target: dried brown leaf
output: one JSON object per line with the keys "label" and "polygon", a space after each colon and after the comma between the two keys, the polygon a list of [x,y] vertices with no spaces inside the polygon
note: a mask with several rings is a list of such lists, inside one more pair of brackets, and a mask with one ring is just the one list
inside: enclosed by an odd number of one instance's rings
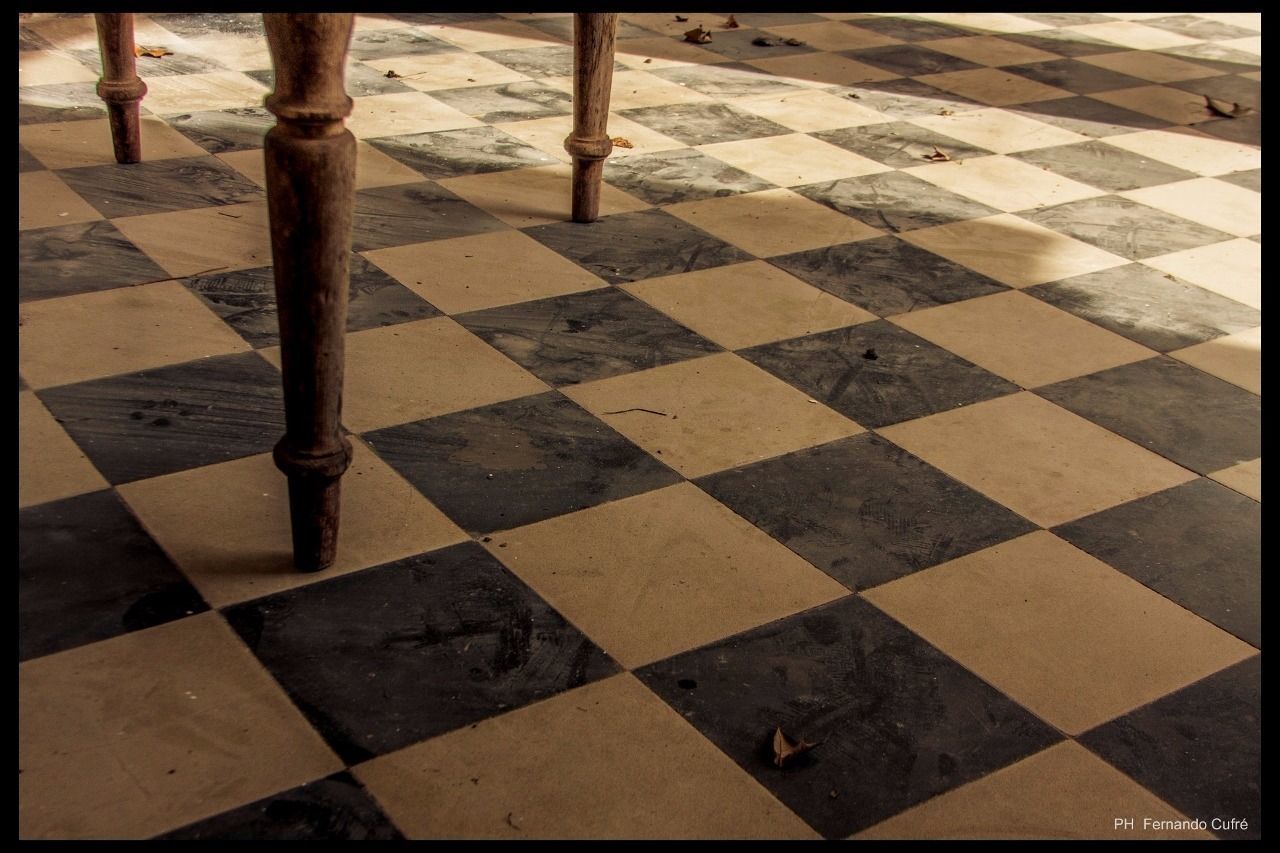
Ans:
{"label": "dried brown leaf", "polygon": [[727,29],[739,28],[740,26],[734,15],[730,14],[722,26]]}
{"label": "dried brown leaf", "polygon": [[763,37],[757,37],[752,40],[751,44],[764,47],[770,47],[774,46],[772,41]]}
{"label": "dried brown leaf", "polygon": [[932,154],[924,155],[924,159],[937,162],[951,161],[951,157],[941,150],[936,146],[934,146]]}
{"label": "dried brown leaf", "polygon": [[678,15],[674,15],[674,20],[677,22],[686,22],[689,20],[688,17]]}
{"label": "dried brown leaf", "polygon": [[387,78],[392,79],[400,78],[402,76],[393,70],[389,70],[383,75]]}
{"label": "dried brown leaf", "polygon": [[648,64],[652,62],[652,58],[647,58],[644,60],[644,64]]}
{"label": "dried brown leaf", "polygon": [[710,43],[712,40],[710,32],[704,30],[700,25],[684,33],[684,40],[690,42],[697,44],[701,44]]}
{"label": "dried brown leaf", "polygon": [[849,94],[848,92],[848,97],[852,98],[853,99],[861,99],[860,95],[856,93],[850,92]]}
{"label": "dried brown leaf", "polygon": [[611,138],[612,144],[616,147],[630,149],[634,148],[634,144],[624,137],[616,136]]}
{"label": "dried brown leaf", "polygon": [[134,52],[136,57],[150,57],[159,58],[168,55],[173,55],[173,52],[163,47],[151,47],[135,45]]}
{"label": "dried brown leaf", "polygon": [[791,740],[779,726],[773,736],[774,763],[776,767],[781,768],[794,759],[819,745],[819,743],[808,742],[802,739],[798,742]]}
{"label": "dried brown leaf", "polygon": [[804,42],[798,39],[792,38],[784,38],[782,44],[790,46],[801,46],[805,44]]}
{"label": "dried brown leaf", "polygon": [[1237,102],[1228,103],[1214,99],[1204,94],[1206,106],[1211,114],[1227,118],[1236,118],[1254,113],[1252,109],[1241,105]]}
{"label": "dried brown leaf", "polygon": [[954,115],[954,111],[944,108],[940,109],[938,114],[942,116],[947,116]]}

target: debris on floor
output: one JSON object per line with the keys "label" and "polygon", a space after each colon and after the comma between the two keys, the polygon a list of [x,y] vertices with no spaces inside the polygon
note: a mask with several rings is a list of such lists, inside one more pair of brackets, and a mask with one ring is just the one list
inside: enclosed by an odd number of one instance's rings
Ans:
{"label": "debris on floor", "polygon": [[711,33],[699,26],[684,33],[684,39],[689,42],[697,44],[703,44],[712,42]]}
{"label": "debris on floor", "polygon": [[821,744],[804,740],[792,741],[779,726],[774,732],[773,739],[774,765],[781,769],[797,757],[811,750]]}
{"label": "debris on floor", "polygon": [[140,57],[150,57],[159,58],[168,55],[175,55],[165,47],[148,47],[139,45],[135,45],[134,52],[135,56]]}

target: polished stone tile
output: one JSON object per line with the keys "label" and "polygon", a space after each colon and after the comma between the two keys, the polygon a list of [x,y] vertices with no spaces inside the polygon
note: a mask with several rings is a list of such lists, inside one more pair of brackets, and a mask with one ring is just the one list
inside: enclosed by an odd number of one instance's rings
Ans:
{"label": "polished stone tile", "polygon": [[708,104],[689,103],[652,107],[646,107],[619,111],[620,115],[688,145],[695,145],[751,139],[792,133],[789,129],[766,119],[727,104]]}
{"label": "polished stone tile", "polygon": [[[1182,348],[1255,327],[1261,324],[1261,311],[1140,264],[1130,264],[1027,288],[1026,293],[1160,352]],[[1160,311],[1151,311],[1158,304]]]}
{"label": "polished stone tile", "polygon": [[843,55],[896,73],[905,77],[981,68],[978,64],[915,44],[900,44],[843,51]]}
{"label": "polished stone tile", "polygon": [[752,256],[662,211],[654,210],[612,215],[586,226],[576,223],[558,223],[525,229],[525,233],[607,281],[616,284],[752,260]]}
{"label": "polished stone tile", "polygon": [[[801,55],[814,52],[815,48],[807,44],[788,45],[779,37],[770,32],[755,28],[762,25],[753,25],[740,20],[741,27],[722,31],[716,24],[711,24],[712,41],[702,46],[708,50],[738,62],[794,55]],[[755,44],[760,39],[767,40],[767,45]]]}
{"label": "polished stone tile", "polygon": [[1099,38],[1110,43],[1134,49],[1159,49],[1194,44],[1194,39],[1168,31],[1146,26],[1139,20],[1122,20],[1080,25],[1063,29],[1071,33]]}
{"label": "polished stone tile", "polygon": [[198,74],[156,77],[150,79],[144,103],[153,114],[166,116],[191,112],[260,106],[270,91],[258,81],[244,73],[236,71],[217,71]]}
{"label": "polished stone tile", "polygon": [[18,122],[20,127],[25,125],[51,123],[64,123],[82,120],[103,118],[106,109],[97,97],[95,84],[89,82],[61,83],[19,88]]}
{"label": "polished stone tile", "polygon": [[[564,15],[559,17],[531,19],[521,23],[526,26],[556,39],[572,43],[574,31],[574,23],[572,15]],[[616,38],[621,39],[643,38],[652,36],[653,32],[647,29],[624,20],[619,20],[616,31]]]}
{"label": "polished stone tile", "polygon": [[19,143],[18,150],[18,170],[20,174],[23,173],[42,170],[46,167]]}
{"label": "polished stone tile", "polygon": [[1103,53],[1111,53],[1120,49],[1113,43],[1107,42],[1074,29],[1059,28],[1029,32],[1005,34],[1001,37],[1022,45],[1067,57],[1083,57]]}
{"label": "polished stone tile", "polygon": [[646,369],[720,351],[718,347],[640,301],[614,288],[566,295],[457,315],[457,322],[545,382],[554,386],[570,385]]}
{"label": "polished stone tile", "polygon": [[742,356],[862,425],[878,428],[1018,391],[1018,387],[884,320],[747,349]]}
{"label": "polished stone tile", "polygon": [[[271,245],[267,202],[259,201],[156,213],[115,219],[113,223],[127,238],[141,248],[174,279],[216,270],[259,267],[271,260]],[[199,234],[200,240],[190,239],[193,234]]]}
{"label": "polished stone tile", "polygon": [[1169,123],[1160,119],[1087,97],[1081,96],[1045,101],[1013,107],[1011,111],[1033,120],[1084,136],[1098,138],[1135,132],[1135,130],[1165,128]]}
{"label": "polished stone tile", "polygon": [[968,144],[907,121],[898,121],[816,132],[812,136],[894,168],[904,168],[928,163],[927,157],[935,152],[935,147],[945,152],[954,160],[960,161],[991,154],[989,150]]}
{"label": "polished stone tile", "polygon": [[115,484],[164,474],[270,450],[284,433],[282,394],[279,373],[253,352],[206,359],[41,391],[38,396],[105,477]]}
{"label": "polished stone tile", "polygon": [[1018,69],[984,67],[974,69],[923,75],[914,79],[987,105],[1006,106],[1070,97],[1069,91],[1026,78],[1014,72]]}
{"label": "polished stone tile", "polygon": [[379,805],[346,770],[319,780],[276,794],[159,836],[156,841],[286,841],[322,840],[331,841],[403,840],[401,833],[386,816]]}
{"label": "polished stone tile", "polygon": [[[441,186],[515,229],[570,221],[573,168],[568,162],[554,162],[550,165],[498,171],[438,180]],[[608,184],[599,187],[598,202],[598,215],[607,217],[615,214],[649,209],[650,204]]]}
{"label": "polished stone tile", "polygon": [[790,186],[844,178],[887,171],[887,167],[870,159],[802,133],[789,133],[770,137],[711,143],[700,146],[701,151],[781,186]]}
{"label": "polished stone tile", "polygon": [[350,56],[361,61],[389,57],[399,57],[448,53],[462,53],[461,49],[456,46],[437,38],[418,28],[393,28],[358,32],[353,34],[348,52]]}
{"label": "polished stone tile", "polygon": [[18,277],[18,300],[40,299],[103,290],[167,278],[166,272],[106,220],[21,231],[18,237],[18,263],[23,273]]}
{"label": "polished stone tile", "polygon": [[761,73],[760,69],[740,63],[704,64],[684,65],[659,69],[654,72],[656,76],[696,92],[716,98],[732,98],[752,96],[797,94],[805,90],[801,86],[777,79],[771,75]]}
{"label": "polished stone tile", "polygon": [[964,36],[972,34],[962,28],[911,17],[886,15],[859,19],[856,23],[857,28],[871,31],[881,35],[908,42],[932,40]]}
{"label": "polished stone tile", "polygon": [[34,171],[24,173],[20,171],[18,179],[18,231],[95,221],[103,218],[99,212],[74,191],[53,171],[43,169],[37,164]]}
{"label": "polished stone tile", "polygon": [[355,98],[353,111],[346,121],[346,127],[359,139],[390,137],[482,126],[479,121],[423,92],[411,91]]}
{"label": "polished stone tile", "polygon": [[992,152],[1003,154],[1043,147],[1087,141],[1087,137],[1020,114],[1013,110],[982,108],[965,112],[955,111],[949,116],[934,110],[911,118],[912,123]]}
{"label": "polished stone tile", "polygon": [[1260,234],[1255,240],[1237,239],[1146,259],[1142,264],[1186,280],[1254,308],[1261,310],[1262,283]]}
{"label": "polished stone tile", "polygon": [[[479,55],[529,77],[534,78],[572,75],[574,71],[572,45],[549,45],[544,46],[483,52]],[[614,71],[625,70],[625,66],[615,62]]]}
{"label": "polished stone tile", "polygon": [[[1175,129],[1168,132],[1156,131],[1141,131],[1109,138],[1108,143],[1203,176],[1214,176],[1261,167],[1261,151],[1256,147],[1220,139],[1192,130]],[[1233,125],[1245,119],[1217,121],[1213,123]]]}
{"label": "polished stone tile", "polygon": [[102,66],[98,50],[90,48],[67,50],[19,50],[18,83],[20,89],[29,86],[82,82],[96,82],[102,71]]}
{"label": "polished stone tile", "polygon": [[1174,125],[1191,125],[1224,120],[1215,117],[1208,109],[1203,97],[1162,85],[1147,85],[1132,88],[1094,93],[1088,97],[1153,116]]}
{"label": "polished stone tile", "polygon": [[[48,169],[64,169],[85,166],[110,165],[118,170],[107,118],[90,118],[86,120],[56,120],[48,123],[24,125],[19,127],[19,142]],[[191,158],[205,156],[206,152],[162,120],[143,113],[139,123],[142,144],[148,162],[175,157]]]}
{"label": "polished stone tile", "polygon": [[106,488],[107,483],[26,384],[20,375],[18,413],[18,505],[23,508]]}
{"label": "polished stone tile", "polygon": [[890,171],[794,188],[795,192],[828,206],[869,226],[894,233],[993,215],[999,213],[997,209],[900,171]]}
{"label": "polished stone tile", "polygon": [[1003,155],[997,155],[960,162],[941,162],[912,167],[905,172],[1003,211],[1018,211],[1087,198],[1101,194],[1098,189]]}
{"label": "polished stone tile", "polygon": [[371,146],[429,178],[436,179],[534,166],[548,165],[557,162],[555,158],[491,126],[366,139]]}
{"label": "polished stone tile", "polygon": [[1248,826],[1216,830],[1218,836],[1231,839],[1260,838],[1262,833],[1261,772],[1261,661],[1260,654],[1083,735],[1080,742],[1185,814],[1207,818],[1242,819]]}
{"label": "polished stone tile", "polygon": [[1044,51],[1014,43],[993,35],[969,35],[952,38],[928,40],[925,45],[930,49],[943,52],[982,65],[992,67],[1000,67],[1055,60],[1055,55]]}
{"label": "polished stone tile", "polygon": [[1234,235],[1201,225],[1120,196],[1110,195],[1069,202],[1051,207],[1022,213],[1023,218],[1119,256],[1136,260],[1172,253],[1230,240]]}
{"label": "polished stone tile", "polygon": [[197,592],[112,492],[108,489],[20,510],[17,546],[19,661],[46,655],[182,618],[209,609]]}
{"label": "polished stone tile", "polygon": [[790,83],[821,90],[833,86],[852,86],[868,82],[898,79],[895,73],[844,56],[821,52],[809,52],[774,58],[752,59],[745,64]]}
{"label": "polished stone tile", "polygon": [[1236,120],[1226,121],[1210,121],[1198,126],[1207,134],[1220,139],[1260,148],[1261,144],[1262,121],[1260,112]]}
{"label": "polished stone tile", "polygon": [[263,148],[266,132],[275,125],[275,119],[264,107],[248,107],[177,115],[166,119],[169,125],[205,150],[212,154]]}
{"label": "polished stone tile", "polygon": [[883,123],[883,116],[873,110],[858,106],[856,100],[820,90],[811,90],[807,92],[756,96],[735,99],[734,105],[740,108],[776,122],[795,131],[806,132],[826,141],[834,141],[812,132],[872,124]]}
{"label": "polished stone tile", "polygon": [[465,543],[228,608],[223,613],[248,646],[348,765],[359,762],[559,693],[617,672],[617,665],[476,543]]}
{"label": "polished stone tile", "polygon": [[1177,603],[1254,646],[1261,648],[1261,535],[1261,504],[1211,480],[1202,478],[1054,528],[1054,533]]}
{"label": "polished stone tile", "polygon": [[1225,73],[1250,73],[1261,71],[1260,58],[1257,54],[1210,43],[1201,43],[1169,48],[1164,53]]}
{"label": "polished stone tile", "polygon": [[[402,82],[397,78],[388,78],[385,71],[364,63],[348,60],[344,69],[344,82],[346,91],[353,99],[379,95],[413,92],[415,88]],[[246,71],[247,76],[255,79],[270,90],[274,90],[276,77],[274,69],[270,69]]]}
{"label": "polished stone tile", "polygon": [[918,116],[939,114],[943,110],[958,112],[979,109],[985,105],[912,79],[899,79],[880,82],[863,83],[855,87],[833,87],[827,91],[842,97],[851,98],[860,106],[877,112],[892,119],[911,119]]}
{"label": "polished stone tile", "polygon": [[[1057,733],[859,597],[849,597],[646,667],[636,675],[780,800],[828,838],[843,837],[1059,741]],[[791,738],[820,742],[818,746],[781,773],[773,766],[770,742],[778,726]]]}
{"label": "polished stone tile", "polygon": [[[279,345],[278,315],[276,309],[273,267],[261,267],[189,278],[182,282],[246,341],[255,348]],[[399,283],[360,255],[351,254],[350,262],[346,331],[353,332],[436,316],[442,313],[411,290]]]}
{"label": "polished stone tile", "polygon": [[1036,526],[878,436],[866,433],[698,479],[698,486],[853,591],[861,591],[1028,532]]}
{"label": "polished stone tile", "polygon": [[1228,104],[1237,104],[1257,110],[1261,108],[1261,86],[1259,81],[1238,75],[1226,75],[1212,78],[1175,82],[1168,85],[1201,96],[1208,96]]}
{"label": "polished stone tile", "polygon": [[1187,80],[1202,79],[1219,75],[1221,72],[1202,64],[1198,64],[1160,52],[1129,50],[1082,57],[1081,61],[1156,83],[1170,83]]}
{"label": "polished stone tile", "polygon": [[735,16],[741,26],[746,27],[764,28],[771,31],[778,27],[819,23],[826,20],[819,15],[797,11],[779,12],[747,11]]}
{"label": "polished stone tile", "polygon": [[605,182],[655,205],[684,202],[769,189],[774,185],[760,177],[750,174],[710,155],[689,148],[638,155],[607,161],[604,168]]}
{"label": "polished stone tile", "polygon": [[1230,382],[1255,394],[1261,395],[1262,339],[1261,326],[1235,333],[1169,353],[1175,358],[1212,375]]}
{"label": "polished stone tile", "polygon": [[1260,503],[1262,499],[1261,480],[1261,469],[1262,459],[1257,459],[1240,463],[1210,474],[1210,478]]}
{"label": "polished stone tile", "polygon": [[182,37],[198,37],[208,35],[210,30],[220,33],[249,35],[266,38],[261,13],[219,12],[216,13],[180,13],[150,14],[148,17],[157,24]]}
{"label": "polished stone tile", "polygon": [[360,251],[502,230],[509,226],[430,180],[419,183],[398,185],[362,190],[355,194],[352,246],[354,250]]}
{"label": "polished stone tile", "polygon": [[571,99],[569,94],[536,81],[521,81],[494,85],[438,90],[431,91],[432,97],[461,112],[488,124],[566,114],[571,112]]}
{"label": "polished stone tile", "polygon": [[1157,357],[1037,389],[1037,394],[1183,466],[1203,474],[1261,456],[1260,397],[1171,358]]}
{"label": "polished stone tile", "polygon": [[771,258],[770,263],[821,289],[883,317],[931,306],[1004,291],[1005,286],[974,271],[891,236],[877,238]]}
{"label": "polished stone tile", "polygon": [[1165,164],[1152,161],[1128,151],[1095,140],[1076,144],[1036,149],[1011,155],[1016,159],[1067,177],[1082,183],[1098,187],[1113,193],[1195,178],[1196,174]]}
{"label": "polished stone tile", "polygon": [[1214,228],[1234,236],[1245,237],[1262,233],[1262,208],[1260,192],[1226,183],[1214,178],[1197,178],[1189,176],[1190,180],[1133,190],[1123,193],[1125,197],[1208,227]]}
{"label": "polished stone tile", "polygon": [[[472,86],[493,86],[531,81],[529,76],[478,54],[466,52],[452,52],[365,59],[365,64],[383,75],[394,74],[397,81],[412,90],[433,95],[436,91],[460,89]],[[418,103],[431,103],[430,99],[419,99]],[[422,130],[435,130],[441,128],[422,128]]]}
{"label": "polished stone tile", "polygon": [[217,159],[208,156],[200,158],[146,161],[124,168],[114,165],[59,170],[58,177],[107,217],[124,217],[203,207],[251,202],[265,199],[265,194],[260,187]]}
{"label": "polished stone tile", "polygon": [[1110,90],[1130,88],[1144,85],[1147,81],[1093,64],[1072,59],[1057,60],[1018,65],[1015,70],[1021,76],[1080,95]]}
{"label": "polished stone tile", "polygon": [[1196,39],[1215,41],[1256,36],[1258,31],[1218,21],[1210,20],[1190,14],[1183,14],[1145,20],[1144,25],[1154,27]]}
{"label": "polished stone tile", "polygon": [[678,482],[678,475],[560,394],[549,392],[368,433],[363,437],[376,452],[457,523],[472,533],[485,533],[520,526]]}

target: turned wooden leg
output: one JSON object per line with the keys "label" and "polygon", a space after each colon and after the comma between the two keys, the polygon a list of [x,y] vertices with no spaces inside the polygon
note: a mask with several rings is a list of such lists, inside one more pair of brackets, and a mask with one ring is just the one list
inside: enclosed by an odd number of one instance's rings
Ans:
{"label": "turned wooden leg", "polygon": [[141,161],[141,149],[139,103],[147,90],[146,84],[136,75],[136,65],[133,15],[126,13],[95,13],[95,19],[104,74],[97,85],[97,93],[106,104],[116,160],[120,163],[136,163]]}
{"label": "turned wooden leg", "polygon": [[266,177],[279,326],[287,433],[274,449],[275,463],[288,478],[295,567],[302,571],[318,571],[331,565],[336,553],[340,499],[340,479],[350,463],[351,447],[340,428],[356,142],[342,121],[353,109],[343,85],[344,61],[353,26],[352,13],[266,13],[263,18],[275,70],[275,90],[265,102],[278,121],[265,138]]}
{"label": "turned wooden leg", "polygon": [[572,133],[565,139],[565,148],[573,157],[572,198],[572,219],[577,222],[591,222],[598,218],[601,181],[604,161],[612,150],[612,144],[607,133],[607,125],[614,59],[614,47],[617,13],[575,13],[573,110],[574,122]]}

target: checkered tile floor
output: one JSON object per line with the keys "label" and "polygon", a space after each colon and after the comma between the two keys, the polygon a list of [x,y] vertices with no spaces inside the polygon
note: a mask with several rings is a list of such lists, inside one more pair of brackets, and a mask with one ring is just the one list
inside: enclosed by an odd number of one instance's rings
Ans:
{"label": "checkered tile floor", "polygon": [[[1260,14],[739,14],[733,30],[716,14],[622,16],[609,132],[630,141],[608,160],[600,222],[567,223],[571,16],[514,13],[359,16],[347,68],[359,154],[344,420],[354,443],[337,565],[319,576],[290,570],[285,484],[269,458],[283,423],[261,150],[273,73],[257,16],[139,15],[136,40],[173,53],[142,60],[145,163],[116,166],[95,85],[99,64],[90,15],[19,15],[20,836],[34,838],[1258,837],[1260,830]],[[769,746],[776,728],[819,745],[779,770]],[[709,45],[680,41],[696,23],[712,31]],[[1235,118],[1209,112],[1204,96],[1240,108]]]}

